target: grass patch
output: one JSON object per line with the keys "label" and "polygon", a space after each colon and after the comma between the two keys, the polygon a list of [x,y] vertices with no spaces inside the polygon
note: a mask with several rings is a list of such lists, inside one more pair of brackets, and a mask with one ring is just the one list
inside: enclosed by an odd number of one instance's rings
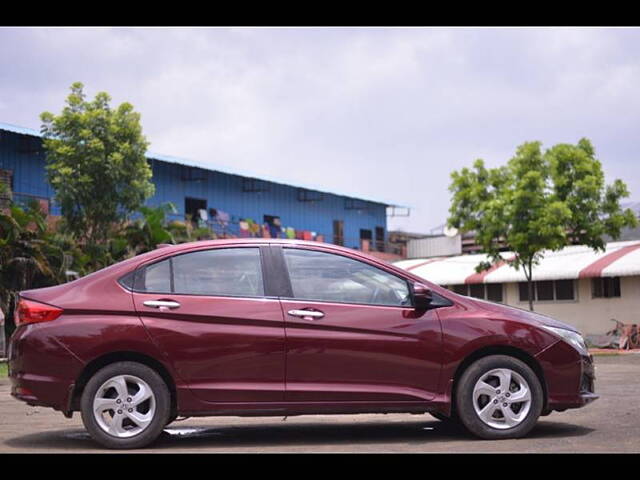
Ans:
{"label": "grass patch", "polygon": [[1,362],[3,363],[0,363],[0,378],[5,377],[7,377],[8,373],[8,367],[6,363],[5,362]]}
{"label": "grass patch", "polygon": [[605,350],[589,351],[589,353],[595,357],[598,356],[623,356],[636,354],[640,354],[640,350],[617,350],[613,349],[611,350]]}

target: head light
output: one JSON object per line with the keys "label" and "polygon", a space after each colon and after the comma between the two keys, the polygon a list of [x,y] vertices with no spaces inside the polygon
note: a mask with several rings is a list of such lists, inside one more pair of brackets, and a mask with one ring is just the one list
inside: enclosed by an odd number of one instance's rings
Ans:
{"label": "head light", "polygon": [[570,330],[542,325],[542,329],[543,328],[548,331],[561,337],[565,342],[569,344],[577,350],[580,354],[584,355],[588,355],[588,351],[585,342],[583,338],[580,334]]}

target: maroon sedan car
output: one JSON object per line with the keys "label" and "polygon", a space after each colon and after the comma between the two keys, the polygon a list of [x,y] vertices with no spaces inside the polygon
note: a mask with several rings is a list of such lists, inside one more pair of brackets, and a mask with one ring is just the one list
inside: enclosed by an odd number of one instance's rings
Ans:
{"label": "maroon sedan car", "polygon": [[92,438],[110,448],[137,448],[151,443],[177,416],[269,416],[398,412],[429,413],[442,420],[460,422],[481,439],[520,438],[532,429],[540,415],[583,406],[594,399],[594,367],[579,333],[570,326],[538,314],[461,296],[375,258],[339,246],[303,241],[234,239],[200,242],[160,248],[63,285],[21,292],[15,318],[18,326],[9,343],[9,365],[13,396],[30,404],[51,407],[69,417],[78,410]]}

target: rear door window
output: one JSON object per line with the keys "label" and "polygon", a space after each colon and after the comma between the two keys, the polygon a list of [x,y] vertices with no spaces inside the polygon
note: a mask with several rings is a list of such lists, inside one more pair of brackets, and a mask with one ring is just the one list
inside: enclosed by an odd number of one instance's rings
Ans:
{"label": "rear door window", "polygon": [[139,292],[154,293],[171,293],[189,295],[255,297],[264,296],[264,286],[259,248],[229,248],[204,250],[178,255],[145,267],[138,271],[135,282],[135,290]]}

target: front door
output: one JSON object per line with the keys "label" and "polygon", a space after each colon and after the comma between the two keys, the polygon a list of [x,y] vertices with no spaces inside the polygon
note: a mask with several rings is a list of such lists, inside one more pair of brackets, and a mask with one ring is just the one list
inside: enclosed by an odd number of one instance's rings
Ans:
{"label": "front door", "polygon": [[281,248],[289,275],[291,287],[290,298],[281,298],[286,327],[287,349],[286,400],[290,402],[423,402],[433,398],[438,386],[441,357],[441,330],[436,311],[417,312],[412,306],[411,289],[406,280],[375,265],[316,247],[308,248]]}
{"label": "front door", "polygon": [[137,271],[133,296],[136,309],[153,340],[164,352],[182,379],[186,381],[195,395],[207,402],[282,402],[284,394],[284,368],[285,360],[283,315],[277,298],[267,298],[265,294],[260,247],[225,247],[212,249],[202,249],[174,256],[145,266]]}

